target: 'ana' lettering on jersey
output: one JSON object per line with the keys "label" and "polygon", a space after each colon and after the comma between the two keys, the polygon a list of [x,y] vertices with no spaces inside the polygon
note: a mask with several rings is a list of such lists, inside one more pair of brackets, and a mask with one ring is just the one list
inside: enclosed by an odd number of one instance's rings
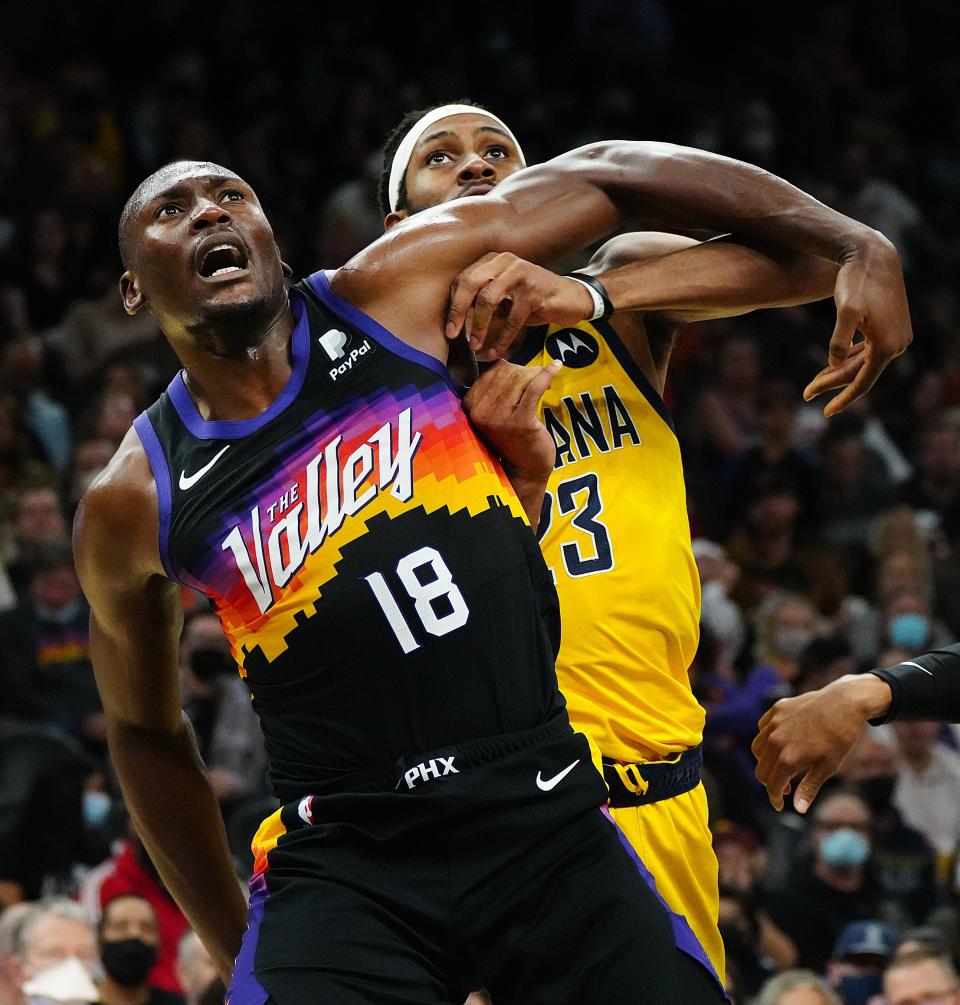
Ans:
{"label": "'ana' lettering on jersey", "polygon": [[343,437],[338,435],[308,462],[305,472],[306,495],[273,524],[264,544],[260,505],[253,507],[245,534],[240,524],[235,525],[221,544],[221,550],[232,552],[236,565],[262,614],[276,601],[277,594],[301,568],[308,555],[316,551],[327,537],[337,533],[347,517],[354,515],[371,503],[378,493],[393,483],[391,493],[401,501],[407,501],[413,496],[413,459],[422,440],[421,432],[413,433],[411,409],[407,408],[397,417],[395,446],[393,423],[387,421],[343,461],[339,453]]}
{"label": "'ana' lettering on jersey", "polygon": [[583,392],[578,403],[570,396],[564,396],[561,400],[565,413],[563,420],[550,406],[543,409],[543,422],[553,437],[557,450],[556,468],[592,456],[591,444],[601,452],[621,449],[627,440],[638,446],[642,442],[630,413],[612,384],[602,387],[602,416],[589,392]]}

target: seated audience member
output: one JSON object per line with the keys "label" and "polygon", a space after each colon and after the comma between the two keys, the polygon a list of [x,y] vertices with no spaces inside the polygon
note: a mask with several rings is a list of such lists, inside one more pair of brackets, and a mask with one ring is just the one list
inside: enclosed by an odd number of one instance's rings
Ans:
{"label": "seated audience member", "polygon": [[0,701],[0,709],[17,718],[55,726],[83,743],[94,752],[103,752],[105,745],[105,725],[89,654],[89,611],[77,580],[70,542],[65,539],[43,545],[34,553],[29,583],[29,596],[18,608],[0,615],[0,649],[4,656],[4,693]]}
{"label": "seated audience member", "polygon": [[821,795],[808,819],[809,853],[796,863],[785,888],[768,894],[767,907],[772,920],[796,944],[800,961],[818,970],[823,969],[844,926],[854,921],[877,917],[880,906],[880,894],[869,867],[873,826],[872,814],[864,799],[853,791],[836,789]]}
{"label": "seated audience member", "polygon": [[190,930],[179,940],[176,973],[185,995],[186,1005],[198,1005],[203,995],[218,978],[217,973],[210,956],[196,932]]}
{"label": "seated audience member", "polygon": [[9,982],[15,990],[15,997],[3,1005],[26,1005],[32,996],[29,990],[31,984],[57,978],[57,968],[64,968],[59,975],[64,981],[68,981],[78,990],[72,1001],[91,1002],[96,1000],[96,989],[91,980],[97,963],[96,935],[82,907],[73,901],[57,898],[32,905],[17,929],[6,969]]}
{"label": "seated audience member", "polygon": [[862,795],[872,810],[874,822],[871,868],[884,904],[884,917],[895,918],[901,927],[919,924],[937,905],[940,898],[936,881],[936,864],[934,852],[924,836],[904,822],[893,803],[893,795],[899,777],[895,754],[889,745],[881,742],[870,728],[865,728],[856,744],[847,756],[837,774],[839,780]]}
{"label": "seated audience member", "polygon": [[150,904],[158,921],[160,948],[157,960],[149,974],[149,982],[155,987],[178,994],[182,992],[176,974],[177,949],[180,940],[189,927],[186,919],[163,885],[131,823],[128,830],[129,838],[114,856],[112,869],[102,879],[99,890],[99,901],[102,913],[108,904],[118,896],[131,895],[141,898]]}
{"label": "seated audience member", "polygon": [[72,865],[81,856],[83,831],[82,816],[84,782],[90,770],[90,758],[77,743],[61,731],[42,724],[4,720],[0,717],[0,841],[0,902],[8,903],[39,897],[45,881],[50,876],[60,878],[69,875]]}
{"label": "seated audience member", "polygon": [[133,895],[120,895],[105,904],[99,927],[100,943],[100,957],[104,974],[99,984],[100,1000],[104,1005],[183,1005],[183,996],[159,988],[151,984],[149,975],[159,955],[160,939],[157,916],[147,899]]}
{"label": "seated audience member", "polygon": [[891,724],[896,738],[901,767],[893,798],[894,804],[906,822],[924,835],[937,854],[943,869],[960,844],[960,755],[938,742],[942,725],[928,722],[898,722]]}
{"label": "seated audience member", "polygon": [[798,969],[786,971],[773,977],[764,984],[754,1001],[754,1005],[844,1005],[841,1000],[822,977],[810,970]]}
{"label": "seated audience member", "polygon": [[878,921],[861,921],[847,925],[840,934],[827,967],[826,974],[828,981],[837,991],[845,1005],[868,1005],[874,997],[882,993],[882,975],[900,940],[900,934],[895,928]]}
{"label": "seated audience member", "polygon": [[960,978],[949,958],[937,952],[920,951],[894,958],[883,974],[883,991],[886,1005],[958,1005],[960,1001]]}

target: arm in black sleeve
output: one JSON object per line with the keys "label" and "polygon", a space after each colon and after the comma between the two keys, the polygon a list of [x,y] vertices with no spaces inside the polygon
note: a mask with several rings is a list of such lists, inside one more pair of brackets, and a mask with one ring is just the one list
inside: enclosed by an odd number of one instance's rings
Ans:
{"label": "arm in black sleeve", "polygon": [[875,725],[897,719],[960,722],[960,644],[955,644],[922,655],[889,668],[871,671],[889,685],[893,696],[890,708],[886,715],[870,721]]}

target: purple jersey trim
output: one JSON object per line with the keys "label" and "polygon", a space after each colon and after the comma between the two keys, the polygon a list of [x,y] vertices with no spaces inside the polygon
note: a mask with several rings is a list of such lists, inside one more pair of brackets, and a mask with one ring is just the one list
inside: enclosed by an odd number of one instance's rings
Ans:
{"label": "purple jersey trim", "polygon": [[203,420],[185,384],[182,369],[173,379],[166,390],[181,420],[192,435],[198,439],[207,440],[219,439],[226,440],[241,438],[257,431],[281,413],[296,397],[302,388],[307,371],[310,353],[309,325],[305,306],[299,295],[290,297],[290,307],[294,320],[294,329],[291,336],[292,348],[292,370],[285,386],[269,407],[259,415],[247,420]]}
{"label": "purple jersey trim", "polygon": [[426,367],[441,377],[459,397],[463,397],[467,389],[452,378],[446,366],[433,357],[403,342],[368,315],[332,291],[327,274],[321,271],[308,277],[308,281],[321,300],[329,309],[389,351],[416,364]]}
{"label": "purple jersey trim", "polygon": [[658,891],[655,878],[647,868],[623,832],[616,823],[608,808],[604,806],[599,809],[615,828],[620,841],[638,870],[641,876],[663,905],[671,918],[676,946],[703,966],[715,980],[725,1000],[730,1001],[706,952],[694,933],[687,919],[671,910]]}
{"label": "purple jersey trim", "polygon": [[248,923],[235,964],[231,981],[225,1000],[230,1005],[263,1005],[269,999],[269,993],[256,977],[254,971],[256,950],[268,892],[265,877],[260,874],[253,877],[250,882],[250,895],[248,907]]}
{"label": "purple jersey trim", "polygon": [[159,553],[165,572],[170,579],[179,582],[178,578],[173,571],[169,553],[169,539],[172,511],[172,482],[167,461],[156,433],[146,412],[142,412],[134,421],[134,427],[141,441],[153,474],[157,491],[159,518]]}

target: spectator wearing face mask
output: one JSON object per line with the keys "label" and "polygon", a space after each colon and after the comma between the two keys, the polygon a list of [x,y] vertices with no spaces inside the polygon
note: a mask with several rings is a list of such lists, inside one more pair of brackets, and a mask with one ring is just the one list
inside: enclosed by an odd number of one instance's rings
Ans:
{"label": "spectator wearing face mask", "polygon": [[784,890],[771,893],[768,900],[768,911],[772,919],[797,946],[800,960],[814,969],[822,971],[844,926],[850,922],[877,917],[880,909],[879,893],[869,867],[873,827],[872,813],[861,796],[849,790],[836,790],[827,795],[822,795],[815,806],[808,837],[811,854],[798,861]]}
{"label": "spectator wearing face mask", "polygon": [[98,1000],[97,991],[92,979],[97,959],[96,936],[83,908],[73,901],[57,898],[32,906],[19,924],[5,969],[16,996],[4,1005],[50,1005],[54,1000],[65,1005],[80,1005]]}
{"label": "spectator wearing face mask", "polygon": [[936,879],[935,855],[926,838],[918,831],[905,823],[893,803],[893,795],[897,782],[899,769],[893,749],[874,735],[875,731],[866,727],[843,763],[837,777],[845,784],[859,792],[867,802],[873,814],[874,824],[871,868],[884,902],[885,917],[895,918],[898,925],[903,928],[918,924],[936,908],[940,900]]}
{"label": "spectator wearing face mask", "polygon": [[874,997],[882,993],[883,971],[900,941],[900,933],[893,927],[878,921],[870,920],[848,924],[841,932],[826,970],[828,981],[837,991],[845,1005],[868,1005]]}
{"label": "spectator wearing face mask", "polygon": [[191,722],[215,792],[225,814],[243,797],[265,795],[266,757],[262,733],[246,687],[240,677],[217,617],[208,610],[199,608],[186,615],[180,646],[181,674],[184,708]]}
{"label": "spectator wearing face mask", "polygon": [[710,706],[705,732],[707,736],[728,736],[741,743],[748,743],[755,731],[757,721],[775,699],[790,694],[799,671],[801,654],[817,635],[818,615],[810,601],[800,594],[784,594],[770,600],[757,619],[756,663],[741,685],[719,682],[716,701]]}
{"label": "spectator wearing face mask", "polygon": [[106,904],[100,921],[100,957],[104,975],[99,985],[100,1001],[105,1005],[184,1005],[184,999],[181,995],[160,989],[150,983],[149,976],[159,956],[160,940],[158,919],[149,901],[134,895],[120,895]]}

